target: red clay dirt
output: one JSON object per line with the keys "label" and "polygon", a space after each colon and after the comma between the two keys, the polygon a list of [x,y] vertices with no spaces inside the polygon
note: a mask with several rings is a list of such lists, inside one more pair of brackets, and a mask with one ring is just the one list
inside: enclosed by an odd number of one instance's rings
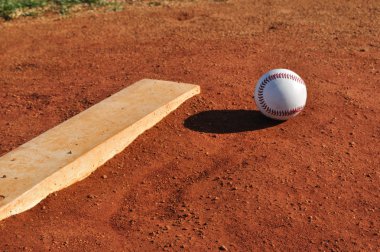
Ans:
{"label": "red clay dirt", "polygon": [[[100,168],[88,178],[47,198],[31,210],[0,222],[0,251],[58,251],[154,251],[158,250],[191,251],[217,250],[242,251],[380,251],[379,147],[380,127],[379,104],[380,64],[380,9],[377,0],[361,1],[237,1],[223,1],[169,2],[156,7],[129,5],[120,13],[86,12],[65,18],[51,16],[0,23],[0,156],[143,77],[199,84],[203,93],[190,100],[131,144],[127,149]],[[255,83],[261,75],[272,68],[289,68],[304,78],[308,88],[307,108],[297,118],[281,123],[268,120],[257,112],[252,96]]]}

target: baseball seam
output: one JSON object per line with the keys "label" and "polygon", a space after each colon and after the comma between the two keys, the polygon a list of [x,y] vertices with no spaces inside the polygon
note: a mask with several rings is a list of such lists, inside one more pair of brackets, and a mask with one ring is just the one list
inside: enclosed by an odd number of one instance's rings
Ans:
{"label": "baseball seam", "polygon": [[275,116],[290,116],[295,114],[303,110],[304,106],[295,107],[295,108],[287,110],[275,110],[269,107],[266,103],[263,94],[265,88],[267,84],[274,80],[281,78],[285,79],[289,79],[297,82],[303,85],[305,85],[304,81],[299,77],[291,74],[285,73],[276,73],[266,77],[260,84],[258,91],[258,99],[261,107],[268,113]]}

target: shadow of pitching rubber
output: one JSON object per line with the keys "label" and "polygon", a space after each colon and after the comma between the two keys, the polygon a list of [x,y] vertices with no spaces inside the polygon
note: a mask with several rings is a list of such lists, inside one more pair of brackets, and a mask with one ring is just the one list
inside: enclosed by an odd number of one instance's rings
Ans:
{"label": "shadow of pitching rubber", "polygon": [[249,131],[253,131],[267,128],[275,126],[283,123],[283,121],[279,121],[268,118],[263,115],[258,111],[252,110],[210,110],[208,111],[204,111],[189,117],[184,121],[184,126],[194,131],[209,133],[225,134],[226,133],[235,133]]}

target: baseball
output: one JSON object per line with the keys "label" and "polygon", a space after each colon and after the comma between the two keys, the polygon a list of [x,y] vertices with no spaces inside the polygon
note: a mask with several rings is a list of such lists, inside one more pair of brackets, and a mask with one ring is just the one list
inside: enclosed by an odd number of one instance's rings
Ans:
{"label": "baseball", "polygon": [[305,106],[307,97],[307,91],[306,86],[301,77],[292,71],[285,69],[275,69],[269,71],[260,78],[256,85],[254,93],[254,100],[261,113],[270,118],[278,120],[285,120],[294,117],[302,111]]}

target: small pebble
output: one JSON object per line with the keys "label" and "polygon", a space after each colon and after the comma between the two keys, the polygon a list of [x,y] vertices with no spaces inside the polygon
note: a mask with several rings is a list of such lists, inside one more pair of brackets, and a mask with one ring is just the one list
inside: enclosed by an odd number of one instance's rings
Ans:
{"label": "small pebble", "polygon": [[220,251],[228,251],[228,249],[223,245],[222,244],[219,248]]}
{"label": "small pebble", "polygon": [[103,180],[104,179],[107,179],[107,175],[102,175]]}
{"label": "small pebble", "polygon": [[170,226],[166,225],[164,228],[164,230],[170,230],[172,228]]}

